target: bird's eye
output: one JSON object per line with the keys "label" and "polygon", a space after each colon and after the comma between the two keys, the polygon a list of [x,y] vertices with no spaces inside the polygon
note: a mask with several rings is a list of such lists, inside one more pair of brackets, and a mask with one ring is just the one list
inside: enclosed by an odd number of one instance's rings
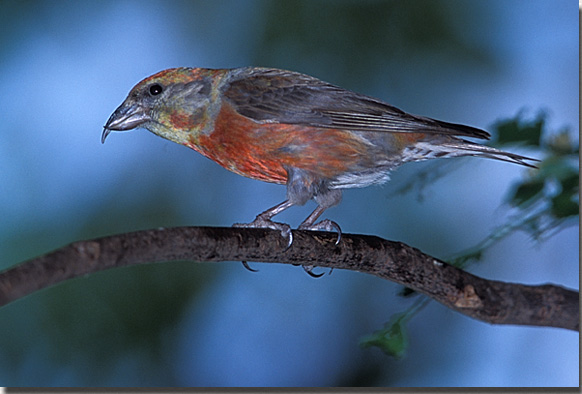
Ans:
{"label": "bird's eye", "polygon": [[152,96],[155,96],[161,93],[162,93],[163,89],[162,86],[156,83],[150,86],[149,91]]}

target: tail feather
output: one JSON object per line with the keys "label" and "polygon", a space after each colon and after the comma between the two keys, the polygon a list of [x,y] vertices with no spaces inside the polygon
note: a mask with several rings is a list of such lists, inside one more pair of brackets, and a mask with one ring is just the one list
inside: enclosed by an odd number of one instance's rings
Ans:
{"label": "tail feather", "polygon": [[529,162],[539,162],[539,160],[532,158],[500,150],[495,148],[470,142],[460,139],[453,140],[444,142],[440,141],[435,144],[428,141],[421,141],[416,143],[413,147],[405,149],[404,156],[404,161],[413,161],[424,160],[434,158],[442,158],[468,156],[484,157],[497,160],[504,161],[525,166],[531,168],[538,168]]}

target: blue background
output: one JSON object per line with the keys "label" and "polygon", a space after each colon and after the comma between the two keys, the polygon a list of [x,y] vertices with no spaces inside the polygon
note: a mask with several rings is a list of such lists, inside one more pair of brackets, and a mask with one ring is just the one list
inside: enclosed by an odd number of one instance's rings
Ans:
{"label": "blue background", "polygon": [[[283,200],[285,188],[236,176],[194,152],[143,131],[111,135],[104,146],[99,142],[103,124],[137,81],[162,69],[179,66],[225,68],[252,65],[284,68],[307,73],[350,89],[375,96],[412,113],[489,129],[495,121],[524,112],[529,118],[546,109],[551,129],[570,128],[573,138],[578,139],[578,3],[564,0],[382,1],[21,1],[0,0],[0,268],[5,268],[74,241],[140,229],[187,225],[227,226],[252,220],[257,213]],[[394,313],[404,310],[412,301],[398,297],[399,286],[368,275],[338,270],[315,281],[298,267],[253,263],[260,273],[247,272],[238,261],[218,264],[183,262],[110,270],[74,280],[38,293],[0,309],[0,385],[70,386],[346,386],[577,386],[579,377],[579,336],[574,332],[551,328],[495,326],[473,320],[433,302],[408,324],[410,347],[405,358],[396,361],[375,349],[360,349],[358,339],[382,326]],[[346,191],[342,204],[325,213],[347,232],[372,234],[407,243],[441,259],[476,244],[512,213],[502,202],[510,186],[528,170],[514,165],[482,159],[452,159],[447,176],[424,188],[421,200],[416,193],[399,194],[394,191],[436,162],[409,164],[396,171],[386,186]],[[579,228],[573,225],[540,243],[519,232],[492,248],[471,271],[486,278],[530,284],[552,283],[578,289]],[[277,217],[296,226],[315,206],[311,202]],[[514,146],[515,153],[537,154]]]}

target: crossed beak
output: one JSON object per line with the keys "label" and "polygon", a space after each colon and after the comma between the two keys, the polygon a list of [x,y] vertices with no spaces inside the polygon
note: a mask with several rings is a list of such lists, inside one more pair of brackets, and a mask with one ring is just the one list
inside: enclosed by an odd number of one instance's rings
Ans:
{"label": "crossed beak", "polygon": [[133,129],[143,124],[151,119],[145,108],[137,103],[129,103],[126,101],[119,106],[109,118],[104,127],[101,138],[101,142],[103,143],[111,131],[124,131]]}

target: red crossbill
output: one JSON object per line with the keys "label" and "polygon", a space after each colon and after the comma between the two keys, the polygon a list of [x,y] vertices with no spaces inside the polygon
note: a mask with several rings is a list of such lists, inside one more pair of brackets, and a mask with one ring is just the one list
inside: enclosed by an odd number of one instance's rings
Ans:
{"label": "red crossbill", "polygon": [[249,178],[287,185],[287,197],[285,201],[259,214],[253,222],[241,226],[279,229],[292,242],[290,227],[286,224],[273,222],[272,217],[295,205],[302,205],[313,198],[318,206],[300,225],[300,229],[336,230],[341,235],[339,226],[330,220],[316,221],[324,211],[340,202],[343,189],[369,186],[386,182],[391,170],[406,162],[463,156],[480,156],[532,167],[527,161],[533,159],[467,141],[458,137],[490,138],[486,131],[472,127],[409,114],[378,99],[350,91],[301,73],[269,68],[247,67],[232,69],[175,68],[162,71],[139,82],[105,124],[102,136],[103,143],[111,130],[122,131],[143,127],[157,135],[193,149],[231,171]]}

